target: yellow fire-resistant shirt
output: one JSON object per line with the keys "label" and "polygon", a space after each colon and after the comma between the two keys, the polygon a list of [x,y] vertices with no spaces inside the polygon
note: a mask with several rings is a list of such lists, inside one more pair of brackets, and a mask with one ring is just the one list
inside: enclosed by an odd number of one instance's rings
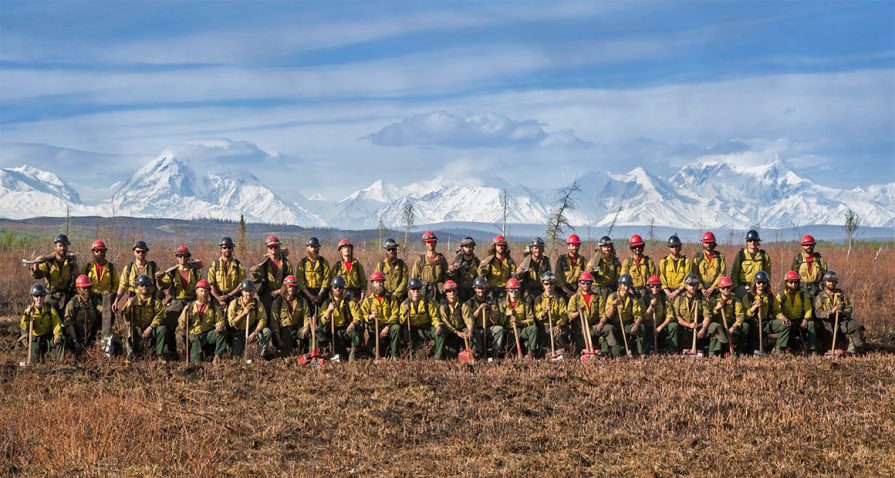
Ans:
{"label": "yellow fire-resistant shirt", "polygon": [[[745,320],[745,316],[741,302],[736,299],[735,295],[731,293],[727,299],[722,299],[719,295],[716,299],[707,301],[707,304],[711,306],[712,317],[711,321],[724,325],[724,320],[726,317],[727,327],[736,326],[741,326]],[[724,316],[722,316],[722,311],[714,309],[718,302],[722,302]]]}
{"label": "yellow fire-resistant shirt", "polygon": [[435,327],[441,326],[446,329],[450,334],[456,331],[462,331],[466,326],[463,315],[463,304],[458,300],[454,305],[450,304],[447,300],[443,300],[439,306],[437,313],[432,325]]}
{"label": "yellow fire-resistant shirt", "polygon": [[781,306],[782,311],[788,320],[795,322],[813,318],[813,307],[812,300],[803,290],[799,290],[790,295],[789,291],[782,291],[777,294],[777,299]]}
{"label": "yellow fire-resistant shirt", "polygon": [[852,313],[852,306],[847,296],[840,289],[836,289],[831,293],[825,289],[817,295],[814,301],[814,312],[816,317],[823,320],[835,321],[835,315],[831,312],[834,307],[839,306],[843,309],[840,315],[840,319],[850,318]]}
{"label": "yellow fire-resistant shirt", "polygon": [[827,272],[828,268],[826,261],[820,254],[816,252],[811,256],[805,255],[803,251],[797,255],[792,261],[791,270],[796,271],[799,275],[802,282],[811,283],[821,285],[823,275]]}
{"label": "yellow fire-resistant shirt", "polygon": [[227,294],[237,289],[247,277],[247,270],[238,260],[234,258],[227,262],[219,258],[212,262],[207,272],[207,280],[211,286],[216,287],[218,292],[223,294]]}
{"label": "yellow fire-resistant shirt", "polygon": [[87,299],[87,301],[83,301],[77,294],[73,299],[69,301],[65,308],[62,326],[65,327],[77,325],[83,329],[86,323],[91,328],[100,321],[102,312],[102,304],[100,299],[92,296]]}
{"label": "yellow fire-resistant shirt", "polygon": [[682,320],[688,322],[693,322],[695,313],[696,322],[700,324],[704,321],[706,314],[711,315],[710,305],[702,298],[702,294],[698,293],[692,298],[682,293],[675,298],[671,305],[671,313],[676,321]]}
{"label": "yellow fire-resistant shirt", "polygon": [[516,269],[516,262],[510,257],[500,260],[495,256],[489,263],[482,262],[479,267],[479,274],[488,281],[488,286],[492,288],[505,288],[508,280],[511,278]]}
{"label": "yellow fire-resistant shirt", "polygon": [[[544,325],[548,326],[551,318],[554,326],[568,326],[569,320],[566,301],[557,295],[549,297],[544,293],[534,299],[533,303],[534,307],[534,312],[538,325]],[[550,303],[550,318],[545,310],[546,304]]]}
{"label": "yellow fire-resistant shirt", "polygon": [[329,288],[332,277],[332,273],[330,264],[323,256],[318,256],[316,260],[312,260],[311,258],[306,256],[296,264],[295,275],[299,283],[299,290]]}
{"label": "yellow fire-resistant shirt", "polygon": [[573,319],[571,318],[573,313],[578,313],[579,308],[584,308],[587,319],[590,325],[594,325],[601,318],[602,306],[599,295],[590,294],[589,303],[584,294],[579,289],[569,300],[567,308],[570,320],[582,321],[580,317]]}
{"label": "yellow fire-resistant shirt", "polygon": [[363,267],[357,259],[353,259],[350,263],[350,268],[341,260],[337,262],[333,268],[332,273],[333,277],[340,275],[345,279],[346,289],[359,289],[364,292],[367,288],[367,277]]}
{"label": "yellow fire-resistant shirt", "polygon": [[[416,327],[424,325],[430,325],[436,320],[437,312],[437,308],[433,302],[423,298],[415,303],[411,298],[407,298],[399,307],[399,323],[406,326],[408,320],[410,321],[410,325]],[[409,305],[409,310],[405,312],[405,305]]]}
{"label": "yellow fire-resistant shirt", "polygon": [[687,259],[685,255],[681,254],[675,261],[670,255],[660,260],[658,267],[659,276],[663,289],[669,289],[673,290],[678,289],[683,286],[685,277],[692,272],[692,263]]}
{"label": "yellow fire-resistant shirt", "polygon": [[293,268],[291,263],[286,257],[282,257],[280,263],[274,273],[273,260],[266,260],[261,267],[252,272],[252,281],[257,285],[266,282],[263,288],[263,293],[269,293],[275,290],[281,289],[284,279],[289,275],[293,275]]}
{"label": "yellow fire-resistant shirt", "polygon": [[138,267],[132,262],[125,266],[121,273],[119,284],[119,288],[129,291],[135,294],[139,293],[138,292],[136,284],[136,279],[141,275],[149,275],[154,287],[150,289],[150,293],[159,288],[158,281],[154,275],[160,270],[154,261],[147,261],[146,265],[142,268]]}
{"label": "yellow fire-resistant shirt", "polygon": [[178,323],[178,327],[183,330],[184,324],[188,323],[189,334],[194,335],[198,335],[209,331],[218,326],[224,326],[226,322],[225,314],[222,308],[214,301],[210,301],[204,305],[203,316],[200,317],[199,311],[201,306],[198,301],[194,301],[184,308],[180,316]]}
{"label": "yellow fire-resistant shirt", "polygon": [[499,302],[500,311],[499,312],[502,317],[504,317],[505,323],[504,327],[511,330],[513,327],[512,318],[507,316],[506,312],[511,309],[514,317],[518,320],[523,321],[529,326],[535,324],[535,318],[533,309],[529,302],[526,301],[521,298],[513,304],[507,296],[507,298]]}
{"label": "yellow fire-resistant shirt", "polygon": [[594,286],[609,287],[616,287],[620,274],[621,264],[617,257],[613,255],[607,260],[600,255],[593,257],[586,267],[593,267]]}
{"label": "yellow fire-resistant shirt", "polygon": [[[481,330],[483,325],[483,319],[488,328],[494,325],[502,325],[503,322],[498,312],[496,303],[487,295],[484,301],[480,301],[474,296],[463,304],[463,311],[465,324],[470,330],[473,328]],[[491,306],[492,310],[486,313],[484,310],[476,318],[475,312],[482,303],[486,303]],[[493,318],[496,324],[491,323]]]}
{"label": "yellow fire-resistant shirt", "polygon": [[[471,259],[465,259],[462,253],[455,256],[453,263],[457,268],[453,274],[448,273],[447,276],[450,279],[455,281],[460,289],[465,289],[472,288],[474,280],[478,275],[478,269],[481,264],[481,260],[477,257],[474,254]],[[464,260],[467,264],[467,266],[461,267]]]}
{"label": "yellow fire-resistant shirt", "polygon": [[445,282],[448,265],[446,259],[442,254],[437,252],[432,262],[430,262],[426,254],[419,255],[413,266],[411,276],[416,277],[425,282],[433,284]]}
{"label": "yellow fire-resistant shirt", "polygon": [[644,308],[642,302],[631,294],[626,295],[619,304],[614,307],[614,312],[611,318],[608,314],[610,308],[613,301],[620,295],[617,292],[609,294],[606,300],[603,304],[601,315],[608,318],[608,323],[619,323],[619,317],[623,323],[628,323],[637,320],[643,321],[644,318],[643,313]]}
{"label": "yellow fire-resistant shirt", "polygon": [[704,288],[714,287],[717,288],[718,281],[726,272],[726,260],[722,253],[715,251],[708,256],[703,250],[693,260],[693,273],[699,278],[700,282]]}
{"label": "yellow fire-resistant shirt", "polygon": [[404,297],[407,293],[410,274],[407,264],[402,259],[396,259],[395,263],[391,264],[384,260],[379,262],[375,270],[383,273],[385,277],[385,289],[392,292],[397,297]]}
{"label": "yellow fire-resistant shirt", "polygon": [[126,302],[121,311],[126,322],[131,322],[134,326],[142,328],[152,325],[159,326],[164,324],[164,308],[161,301],[151,296],[145,300],[138,295],[133,297],[133,304],[129,305]]}
{"label": "yellow fire-resistant shirt", "polygon": [[398,314],[399,304],[394,295],[386,293],[382,296],[370,295],[363,300],[360,307],[360,316],[365,323],[375,325],[376,320],[368,318],[374,310],[378,310],[378,322],[380,327],[384,325],[390,325],[398,323]]}
{"label": "yellow fire-resistant shirt", "polygon": [[648,256],[644,255],[638,262],[632,257],[628,257],[622,264],[620,274],[630,274],[633,280],[633,287],[638,288],[643,288],[647,287],[647,281],[649,277],[654,275],[658,276],[658,270],[653,260]]}
{"label": "yellow fire-resistant shirt", "polygon": [[192,266],[188,270],[187,282],[185,288],[181,278],[181,273],[180,269],[176,269],[170,273],[164,274],[158,279],[159,286],[163,290],[171,289],[171,297],[177,299],[196,300],[196,286],[201,279],[199,270]]}
{"label": "yellow fire-resistant shirt", "polygon": [[34,280],[46,279],[48,288],[51,292],[73,292],[76,277],[78,273],[78,267],[77,263],[72,256],[66,256],[61,263],[55,259],[40,263],[36,270],[32,270],[31,275]]}
{"label": "yellow fire-resistant shirt", "polygon": [[[241,331],[245,331],[247,324],[250,328],[249,333],[260,328],[264,328],[267,324],[267,315],[266,310],[262,302],[256,296],[247,306],[244,302],[244,298],[240,297],[235,300],[231,301],[228,307],[227,315],[230,326]],[[247,307],[250,309],[247,319],[243,318],[237,325],[234,321],[236,317],[240,315]]]}
{"label": "yellow fire-resistant shirt", "polygon": [[[743,297],[742,303],[743,311],[747,320],[758,320],[760,314],[762,321],[773,320],[781,313],[781,306],[779,301],[776,296],[770,294],[765,296],[755,296],[750,292]],[[761,302],[761,306],[757,311],[753,312],[750,310],[753,303],[760,298]]]}
{"label": "yellow fire-resistant shirt", "polygon": [[360,310],[355,301],[349,300],[344,297],[335,302],[333,298],[327,299],[318,310],[318,323],[328,327],[329,321],[326,317],[326,313],[330,304],[333,303],[335,304],[332,316],[333,322],[337,328],[345,327],[354,321],[361,322],[362,320]]}
{"label": "yellow fire-resistant shirt", "polygon": [[544,272],[551,271],[550,259],[543,254],[540,259],[536,260],[530,256],[526,257],[520,264],[519,267],[528,268],[528,272],[516,277],[522,281],[521,285],[523,290],[528,290],[533,289],[543,291],[543,286],[541,283],[541,277]]}
{"label": "yellow fire-resistant shirt", "polygon": [[576,291],[578,287],[578,279],[580,275],[585,269],[588,261],[580,254],[574,258],[570,258],[568,254],[563,254],[558,260],[555,267],[555,274],[557,278],[556,288],[560,289],[564,286]]}
{"label": "yellow fire-resistant shirt", "polygon": [[673,313],[673,309],[667,302],[665,294],[663,293],[658,294],[656,298],[656,303],[653,307],[653,312],[647,313],[651,304],[652,296],[647,292],[642,298],[644,320],[651,323],[655,320],[655,326],[662,324],[667,318],[671,318],[672,321],[676,321]]}
{"label": "yellow fire-resistant shirt", "polygon": [[309,320],[307,316],[310,312],[306,302],[297,296],[290,302],[286,297],[280,295],[272,300],[270,315],[271,322],[276,322],[282,327],[304,327]]}
{"label": "yellow fire-resistant shirt", "polygon": [[27,332],[29,329],[29,322],[33,319],[33,336],[37,337],[52,333],[56,336],[62,336],[62,325],[59,317],[54,307],[45,304],[42,308],[38,309],[32,305],[30,313],[27,310],[22,316],[20,326],[22,330]]}
{"label": "yellow fire-resistant shirt", "polygon": [[750,285],[756,273],[762,270],[766,272],[770,278],[771,272],[771,258],[762,248],[754,254],[752,254],[742,248],[735,257],[731,270],[731,279],[735,288],[741,285]]}
{"label": "yellow fire-resistant shirt", "polygon": [[92,283],[91,292],[98,295],[104,292],[109,292],[113,294],[117,293],[120,281],[119,272],[115,264],[108,261],[101,268],[102,272],[98,274],[96,263],[92,262],[86,264],[81,273],[88,276]]}

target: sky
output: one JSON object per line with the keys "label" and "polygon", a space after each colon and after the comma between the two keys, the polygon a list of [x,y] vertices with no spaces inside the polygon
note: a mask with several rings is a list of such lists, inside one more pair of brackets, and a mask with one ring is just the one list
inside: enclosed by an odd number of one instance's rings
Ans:
{"label": "sky", "polygon": [[638,166],[667,178],[684,164],[721,154],[756,162],[775,155],[793,163],[799,174],[827,187],[848,188],[895,181],[895,2],[471,2],[255,2],[21,1],[0,1],[0,167],[29,165],[54,172],[75,186],[85,199],[101,198],[172,144],[231,141],[237,150],[195,159],[204,168],[248,169],[279,194],[290,199],[317,194],[337,200],[380,179],[400,185],[435,177],[496,177],[531,187],[559,187],[591,169],[622,174]]}

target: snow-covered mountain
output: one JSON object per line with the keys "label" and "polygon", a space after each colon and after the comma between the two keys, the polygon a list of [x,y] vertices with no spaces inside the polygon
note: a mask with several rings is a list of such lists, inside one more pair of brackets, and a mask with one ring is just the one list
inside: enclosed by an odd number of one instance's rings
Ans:
{"label": "snow-covered mountain", "polygon": [[120,214],[127,215],[186,219],[209,218],[236,220],[243,214],[248,222],[257,222],[298,225],[308,227],[326,225],[322,218],[296,204],[289,204],[267,188],[251,172],[239,171],[217,174],[209,173],[199,178],[187,162],[176,157],[174,151],[165,150],[159,157],[136,172],[115,194],[112,199]]}
{"label": "snow-covered mountain", "polygon": [[[748,228],[757,224],[767,228],[785,228],[817,224],[841,224],[846,211],[851,208],[861,216],[866,226],[895,227],[895,183],[845,190],[823,187],[797,175],[790,164],[773,154],[763,163],[744,166],[728,160],[704,161],[687,165],[669,179],[656,176],[639,167],[625,174],[613,174],[593,171],[577,178],[581,191],[573,196],[576,206],[567,216],[572,225],[606,226],[614,221],[619,225],[649,225],[696,229],[709,227]],[[338,203],[337,213],[330,223],[345,228],[375,227],[381,218],[388,227],[400,227],[403,223],[403,211],[407,203],[413,203],[416,224],[435,224],[445,222],[474,222],[494,224],[503,220],[502,194],[506,188],[508,208],[507,222],[513,224],[545,224],[554,203],[554,190],[534,189],[521,185],[484,184],[477,180],[448,180],[440,176],[431,181],[424,181],[401,187],[377,181],[368,188],[355,192]]]}
{"label": "snow-covered mountain", "polygon": [[0,216],[12,219],[21,219],[39,216],[54,216],[65,215],[67,208],[73,215],[83,215],[96,213],[97,209],[86,206],[82,203],[78,194],[71,186],[54,174],[27,166],[15,168],[6,168],[0,169]]}

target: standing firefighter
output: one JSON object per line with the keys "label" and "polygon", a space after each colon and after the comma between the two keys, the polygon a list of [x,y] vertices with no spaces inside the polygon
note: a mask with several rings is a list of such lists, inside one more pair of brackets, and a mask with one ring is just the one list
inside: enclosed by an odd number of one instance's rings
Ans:
{"label": "standing firefighter", "polygon": [[347,299],[359,303],[363,300],[366,294],[367,284],[367,278],[363,267],[353,254],[353,246],[348,239],[343,239],[339,242],[338,249],[341,258],[335,265],[332,272],[334,276],[341,276],[345,281],[345,288],[344,292]]}
{"label": "standing firefighter", "polygon": [[747,294],[756,274],[760,271],[764,271],[769,278],[771,271],[771,258],[760,246],[761,240],[756,230],[748,230],[746,237],[747,248],[741,248],[735,257],[731,270],[731,276],[734,286],[734,290],[738,299],[742,300]]}
{"label": "standing firefighter", "polygon": [[726,274],[726,260],[722,253],[716,250],[717,245],[715,235],[711,232],[705,232],[702,237],[703,251],[696,256],[693,260],[693,271],[700,280],[701,288],[701,292],[705,298],[714,297],[717,295],[718,280]]}
{"label": "standing firefighter", "polygon": [[[572,326],[572,334],[578,351],[585,350],[587,342],[594,343],[599,343],[599,333],[596,327],[602,310],[601,298],[592,291],[593,278],[590,273],[582,272],[578,279],[578,290],[569,300],[567,309]],[[586,340],[585,333],[589,334],[590,338]]]}
{"label": "standing firefighter", "polygon": [[554,273],[557,278],[557,282],[558,292],[567,299],[572,297],[578,289],[578,277],[585,271],[587,260],[578,254],[581,244],[580,238],[576,235],[572,233],[567,240],[567,245],[568,253],[561,256],[557,261]]}
{"label": "standing firefighter", "polygon": [[142,275],[147,275],[150,279],[151,293],[156,294],[160,290],[156,279],[154,279],[159,269],[157,265],[154,261],[148,261],[147,256],[149,249],[146,243],[141,240],[137,240],[134,244],[132,248],[135,260],[124,267],[122,271],[116,299],[112,309],[119,310],[122,299],[126,300],[138,293],[138,287],[135,280]]}
{"label": "standing firefighter", "polygon": [[[569,346],[570,338],[569,319],[566,301],[559,296],[556,289],[557,276],[548,271],[541,275],[541,280],[544,290],[542,294],[535,298],[533,302],[535,317],[537,323],[539,335],[542,339],[542,344],[544,348],[551,345],[549,339],[552,333],[555,343],[554,348],[561,351],[566,350]],[[552,322],[553,330],[548,330]]]}
{"label": "standing firefighter", "polygon": [[812,300],[824,289],[823,278],[828,269],[826,261],[820,254],[814,251],[816,242],[812,235],[806,235],[801,239],[801,244],[803,251],[794,258],[791,266],[791,270],[796,271],[800,277],[803,290]]}
{"label": "standing firefighter", "polygon": [[37,263],[31,264],[31,275],[33,279],[46,279],[47,295],[45,299],[46,303],[55,309],[58,316],[62,314],[67,303],[74,296],[75,282],[78,272],[78,266],[75,257],[67,253],[70,243],[67,235],[61,234],[55,237],[54,244],[55,248],[54,255],[51,259]]}
{"label": "standing firefighter", "polygon": [[644,300],[646,307],[646,318],[654,323],[651,335],[657,335],[651,340],[656,353],[664,352],[673,355],[678,353],[678,338],[679,328],[673,308],[673,302],[668,300],[662,289],[661,281],[658,276],[651,276],[647,281],[649,293]]}
{"label": "standing firefighter", "polygon": [[213,353],[213,363],[218,363],[227,349],[226,317],[222,308],[211,297],[211,287],[207,280],[200,280],[196,287],[197,298],[186,307],[181,314],[178,324],[182,331],[186,327],[190,351],[186,351],[190,363],[199,364],[204,363],[206,355]]}
{"label": "standing firefighter", "polygon": [[504,298],[507,292],[506,287],[509,279],[515,274],[516,268],[516,264],[510,255],[510,251],[506,239],[501,235],[497,235],[493,240],[487,256],[482,261],[478,269],[479,274],[487,280],[490,291],[495,300]]}
{"label": "standing firefighter", "polygon": [[496,303],[490,295],[487,280],[482,277],[475,277],[474,282],[474,296],[464,304],[463,309],[464,317],[467,327],[472,333],[475,353],[479,355],[493,357],[503,350],[504,336],[503,319],[497,311]]}
{"label": "standing firefighter", "polygon": [[226,310],[232,300],[240,295],[240,285],[247,277],[246,268],[233,256],[235,245],[231,237],[223,237],[219,243],[221,256],[212,263],[207,272],[207,282],[210,287],[211,294],[221,307]]}
{"label": "standing firefighter", "polygon": [[504,316],[507,340],[509,344],[507,351],[507,356],[511,355],[510,350],[520,355],[526,350],[525,359],[534,359],[539,352],[538,329],[535,321],[534,310],[530,303],[522,297],[521,285],[517,279],[512,278],[507,281],[507,293],[506,298],[498,302],[501,312]]}
{"label": "standing firefighter", "polygon": [[[229,336],[231,352],[232,357],[242,357],[249,345],[258,341],[260,347],[259,355],[264,358],[270,357],[269,347],[271,339],[271,329],[267,327],[268,317],[264,304],[256,297],[256,287],[253,281],[246,279],[241,285],[241,297],[230,303],[227,314],[232,332]],[[248,329],[248,341],[246,339]]]}
{"label": "standing firefighter", "polygon": [[[722,323],[726,325],[728,343],[730,344],[731,356],[741,349],[736,345],[739,341],[736,337],[746,335],[739,332],[745,320],[744,310],[741,301],[737,300],[733,291],[731,278],[723,276],[719,279],[718,286],[718,294],[716,298],[712,309],[713,315],[713,321]],[[713,351],[713,347],[723,349],[720,344],[712,342],[710,345],[710,351]]]}
{"label": "standing firefighter", "polygon": [[437,241],[437,237],[430,231],[426,231],[422,238],[426,248],[426,252],[418,257],[412,268],[411,276],[422,280],[422,287],[421,292],[424,297],[435,304],[439,303],[444,296],[443,291],[444,282],[445,282],[448,268],[446,259],[441,253],[436,251]]}
{"label": "standing firefighter", "polygon": [[175,252],[178,265],[165,271],[157,272],[156,276],[160,288],[166,291],[167,295],[165,307],[165,329],[167,333],[165,341],[169,351],[172,355],[176,354],[176,340],[175,333],[178,319],[184,308],[192,301],[196,299],[196,286],[201,279],[197,264],[192,261],[190,250],[185,246],[179,246]]}
{"label": "standing firefighter", "polygon": [[95,297],[102,297],[104,294],[109,295],[116,294],[119,288],[120,280],[119,272],[115,264],[110,262],[106,259],[107,251],[107,247],[103,241],[97,239],[92,246],[93,260],[85,265],[82,271],[82,275],[86,275],[92,283],[91,292]]}
{"label": "standing firefighter", "polygon": [[792,323],[792,329],[790,335],[790,343],[786,347],[793,349],[793,340],[796,336],[801,338],[803,348],[805,352],[813,354],[817,353],[818,340],[816,323],[814,319],[813,304],[813,297],[802,288],[799,274],[792,270],[787,272],[784,279],[784,291],[777,294],[777,299],[780,303],[783,315]]}
{"label": "standing firefighter", "polygon": [[672,312],[678,325],[682,329],[690,329],[685,331],[678,330],[679,339],[677,346],[691,349],[693,336],[699,332],[700,326],[711,313],[709,304],[699,290],[700,283],[698,277],[691,273],[684,278],[684,293],[677,296],[672,302]]}
{"label": "standing firefighter", "polygon": [[438,311],[435,304],[422,295],[423,282],[418,278],[414,277],[409,280],[409,297],[399,307],[399,327],[390,328],[392,356],[397,358],[398,348],[404,344],[409,344],[411,348],[411,354],[415,353],[435,337],[435,330],[432,325]]}
{"label": "standing firefighter", "polygon": [[102,323],[102,304],[99,298],[90,293],[94,284],[88,276],[82,275],[76,279],[77,294],[66,306],[63,318],[63,327],[68,336],[66,342],[66,347],[76,353],[83,351],[88,347],[94,344]]}
{"label": "standing firefighter", "polygon": [[[332,344],[333,360],[337,361],[347,357],[349,361],[355,360],[357,349],[361,344],[363,331],[361,326],[362,320],[357,303],[346,296],[346,282],[342,276],[336,275],[331,282],[331,296],[321,307],[318,311],[320,328],[317,337],[318,342],[324,345],[328,343]],[[345,350],[350,346],[350,352]]]}
{"label": "standing firefighter", "polygon": [[266,310],[271,307],[273,299],[280,294],[285,277],[293,274],[293,268],[284,251],[281,247],[281,243],[276,236],[272,235],[267,238],[265,242],[268,253],[264,257],[261,263],[251,268],[251,281],[255,283],[256,290],[254,290]]}
{"label": "standing firefighter", "polygon": [[307,255],[296,264],[295,275],[298,281],[300,293],[307,299],[310,308],[310,312],[316,314],[319,308],[327,297],[331,271],[330,263],[319,254],[321,245],[318,238],[312,236],[306,242]]}
{"label": "standing firefighter", "polygon": [[475,295],[474,286],[474,281],[478,276],[477,271],[482,262],[475,254],[475,248],[476,244],[473,238],[467,236],[460,242],[460,249],[451,264],[447,273],[447,277],[451,278],[457,283],[458,289],[458,294],[461,301],[465,303]]}
{"label": "standing firefighter", "polygon": [[[375,271],[370,277],[370,282],[372,286],[371,294],[366,297],[360,306],[360,315],[364,321],[365,348],[375,357],[381,358],[386,356],[387,351],[391,350],[389,330],[393,327],[398,327],[398,313],[399,303],[393,294],[386,289],[387,280],[385,275],[379,271]],[[377,342],[380,348],[376,349]]]}
{"label": "standing firefighter", "polygon": [[531,241],[529,245],[530,254],[525,256],[517,268],[515,277],[521,281],[524,293],[524,297],[529,300],[533,299],[543,293],[544,289],[541,283],[541,277],[544,273],[552,271],[549,258],[544,255],[545,245],[544,241],[539,237]]}
{"label": "standing firefighter", "polygon": [[748,335],[749,344],[746,353],[757,350],[763,354],[763,346],[762,341],[772,333],[777,334],[776,344],[774,348],[774,353],[781,353],[788,345],[790,333],[790,321],[783,315],[780,303],[776,296],[771,291],[769,275],[765,271],[761,270],[755,273],[752,285],[742,300],[742,304],[746,321],[749,326],[745,331]]}
{"label": "standing firefighter", "polygon": [[285,291],[273,300],[270,312],[270,321],[278,324],[282,341],[277,352],[280,357],[288,357],[297,351],[300,354],[310,350],[309,345],[302,334],[305,323],[310,323],[308,317],[311,312],[310,307],[299,295],[299,282],[295,276],[290,275],[285,278],[283,284]]}
{"label": "standing firefighter", "polygon": [[[828,271],[823,275],[824,289],[816,296],[814,303],[815,316],[822,321],[825,332],[825,340],[832,342],[837,318],[838,316],[838,335],[848,337],[848,351],[860,355],[864,350],[863,325],[852,317],[852,307],[850,301],[842,290],[838,288],[839,276],[833,271]],[[836,349],[836,344],[831,345]]]}
{"label": "standing firefighter", "polygon": [[125,302],[121,310],[127,330],[123,335],[127,360],[133,360],[136,355],[142,355],[144,348],[142,343],[146,340],[154,340],[156,355],[159,359],[163,356],[165,344],[166,328],[164,324],[165,318],[163,303],[153,295],[154,287],[153,282],[149,275],[144,274],[137,277],[133,282],[137,290],[136,295],[131,295]]}
{"label": "standing firefighter", "polygon": [[384,286],[386,291],[394,297],[399,302],[403,301],[407,295],[407,290],[410,274],[409,268],[405,262],[397,257],[399,244],[392,238],[388,238],[384,244],[386,256],[384,260],[380,261],[375,270],[382,273],[385,281]]}
{"label": "standing firefighter", "polygon": [[47,355],[52,352],[56,355],[57,362],[64,358],[64,345],[62,325],[56,309],[47,303],[47,291],[43,284],[36,284],[29,289],[33,302],[24,312],[20,324],[21,330],[27,334],[30,330],[31,336],[28,343],[30,347],[28,361],[32,364],[40,360],[42,356]]}
{"label": "standing firefighter", "polygon": [[677,235],[671,235],[668,240],[667,245],[670,254],[661,260],[658,267],[659,271],[659,276],[668,301],[673,302],[676,297],[686,289],[684,282],[685,277],[692,273],[692,263],[681,253],[682,243],[680,239]]}
{"label": "standing firefighter", "polygon": [[637,297],[642,298],[648,293],[647,284],[649,277],[659,275],[654,261],[650,257],[644,254],[645,245],[641,236],[635,234],[630,237],[629,244],[631,255],[621,264],[620,274],[628,274],[632,277],[634,293]]}
{"label": "standing firefighter", "polygon": [[603,306],[602,317],[598,326],[598,332],[604,339],[603,351],[608,352],[617,357],[625,350],[632,348],[631,352],[637,355],[645,354],[645,347],[643,325],[643,305],[641,300],[633,294],[633,281],[631,275],[625,274],[618,278],[618,291],[609,294]]}
{"label": "standing firefighter", "polygon": [[439,306],[433,324],[435,328],[435,360],[443,360],[445,356],[445,349],[449,350],[452,357],[456,356],[463,347],[464,343],[471,337],[471,333],[466,329],[463,314],[463,306],[459,299],[457,283],[449,279],[444,285],[444,289],[446,297]]}
{"label": "standing firefighter", "polygon": [[594,278],[594,292],[600,296],[603,301],[608,295],[616,291],[618,286],[617,282],[620,276],[621,264],[616,255],[613,241],[607,236],[602,236],[598,243],[598,249],[595,251],[600,253],[594,256],[588,264],[586,269]]}

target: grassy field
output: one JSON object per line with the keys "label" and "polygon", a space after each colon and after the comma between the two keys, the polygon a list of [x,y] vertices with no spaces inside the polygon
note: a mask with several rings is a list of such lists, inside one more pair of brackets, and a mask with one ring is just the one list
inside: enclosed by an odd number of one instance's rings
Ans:
{"label": "grassy field", "polygon": [[126,368],[122,360],[37,365],[28,370],[17,365],[22,356],[11,346],[12,321],[4,320],[0,382],[0,476],[653,476],[893,476],[895,470],[895,356],[873,353],[858,359],[834,361],[799,357],[690,360],[670,357],[583,364],[577,361],[475,364],[420,362],[335,364],[320,368],[299,366],[294,360],[249,364],[229,360],[219,365],[190,366],[180,363],[137,362]]}

